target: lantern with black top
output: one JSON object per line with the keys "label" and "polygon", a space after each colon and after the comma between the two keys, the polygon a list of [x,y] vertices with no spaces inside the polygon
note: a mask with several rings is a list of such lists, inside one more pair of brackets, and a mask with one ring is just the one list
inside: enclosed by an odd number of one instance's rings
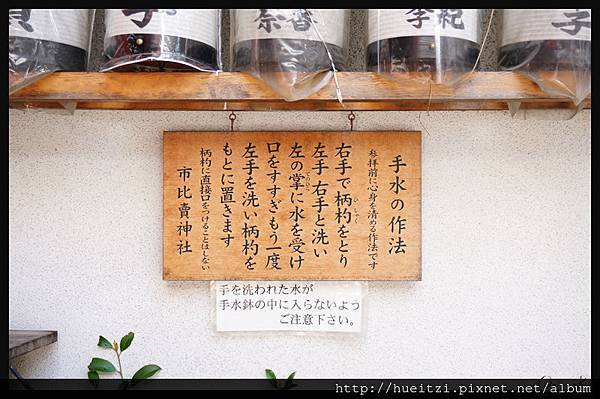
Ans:
{"label": "lantern with black top", "polygon": [[588,95],[591,89],[591,9],[505,9],[502,13],[502,34],[498,62],[503,69],[523,72],[539,84],[547,91],[569,96],[578,103]]}
{"label": "lantern with black top", "polygon": [[388,73],[400,72],[422,74],[437,83],[451,83],[474,67],[480,50],[480,10],[474,9],[370,9],[368,23],[367,67],[369,71]]}
{"label": "lantern with black top", "polygon": [[37,76],[54,71],[84,71],[86,68],[90,43],[90,35],[93,19],[93,11],[86,9],[9,9],[9,83],[12,90],[24,84]]}
{"label": "lantern with black top", "polygon": [[106,61],[101,70],[188,70],[193,69],[207,71],[215,71],[220,69],[220,11],[216,9],[106,9],[105,14],[106,30],[104,44],[104,54]]}
{"label": "lantern with black top", "polygon": [[347,70],[347,39],[349,12],[345,9],[236,9],[231,11],[232,70],[249,72],[264,80],[287,100],[297,100],[315,92],[328,82],[331,77],[327,72]]}

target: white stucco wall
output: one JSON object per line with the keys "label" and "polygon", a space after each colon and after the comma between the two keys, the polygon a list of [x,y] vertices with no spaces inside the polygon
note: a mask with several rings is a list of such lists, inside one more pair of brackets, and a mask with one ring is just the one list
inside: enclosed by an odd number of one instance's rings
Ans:
{"label": "white stucco wall", "polygon": [[[11,110],[9,137],[9,326],[14,329],[57,329],[59,342],[19,358],[15,364],[26,377],[84,377],[91,356],[110,354],[95,347],[99,333],[112,339],[133,330],[137,337],[124,356],[124,368],[130,372],[151,361],[163,366],[162,377],[262,377],[267,366],[282,374],[296,370],[298,378],[377,377],[589,377],[591,365],[590,257],[591,221],[591,111],[582,112],[569,121],[515,120],[505,112],[434,112],[421,118],[429,133],[423,132],[422,197],[422,282],[370,282],[366,331],[361,337],[273,335],[223,336],[213,333],[208,282],[166,282],[162,280],[162,130],[225,130],[229,126],[226,112],[146,112],[78,111],[73,117]],[[241,130],[347,129],[346,113],[239,113],[237,125]],[[356,129],[421,130],[416,112],[357,112]]]}

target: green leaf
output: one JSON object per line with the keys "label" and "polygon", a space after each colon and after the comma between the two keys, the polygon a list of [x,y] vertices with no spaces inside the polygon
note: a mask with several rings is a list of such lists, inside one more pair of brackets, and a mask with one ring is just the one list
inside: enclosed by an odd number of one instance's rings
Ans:
{"label": "green leaf", "polygon": [[88,371],[88,380],[92,385],[95,389],[98,388],[99,382],[100,384],[99,374],[95,371]]}
{"label": "green leaf", "polygon": [[288,377],[286,381],[283,389],[289,389],[293,387],[297,386],[297,384],[294,384],[293,381],[296,372],[294,370]]}
{"label": "green leaf", "polygon": [[296,376],[296,372],[294,371],[293,373],[288,376],[287,380],[285,380],[285,384],[283,387],[283,389],[289,389],[293,384],[294,386],[294,377]]}
{"label": "green leaf", "polygon": [[267,378],[272,380],[276,380],[276,376],[274,372],[270,369],[265,369],[265,371]]}
{"label": "green leaf", "polygon": [[146,379],[151,377],[156,373],[162,369],[157,365],[151,364],[144,366],[137,371],[132,378],[133,380],[138,379]]}
{"label": "green leaf", "polygon": [[268,379],[270,383],[275,389],[279,389],[279,388],[275,373],[270,369],[265,369],[265,372]]}
{"label": "green leaf", "polygon": [[105,348],[112,349],[113,346],[112,345],[105,337],[101,336],[99,336],[98,346],[101,347]]}
{"label": "green leaf", "polygon": [[94,357],[88,366],[89,371],[104,372],[115,372],[116,370],[115,366],[109,361],[101,358],[98,358]]}
{"label": "green leaf", "polygon": [[121,338],[120,344],[121,352],[125,351],[131,344],[133,340],[134,336],[134,334],[133,332],[129,332],[129,333]]}

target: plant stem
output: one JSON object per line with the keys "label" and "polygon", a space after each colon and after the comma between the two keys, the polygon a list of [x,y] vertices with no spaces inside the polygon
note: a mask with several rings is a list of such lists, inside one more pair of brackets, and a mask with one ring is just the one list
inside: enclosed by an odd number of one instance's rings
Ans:
{"label": "plant stem", "polygon": [[122,371],[122,366],[121,362],[120,355],[119,351],[115,350],[115,352],[117,356],[119,367],[119,373],[122,380],[124,379]]}

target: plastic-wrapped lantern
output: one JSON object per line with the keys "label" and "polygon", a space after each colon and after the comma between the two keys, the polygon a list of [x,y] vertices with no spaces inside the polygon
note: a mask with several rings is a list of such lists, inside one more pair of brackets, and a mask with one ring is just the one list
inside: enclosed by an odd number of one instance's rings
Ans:
{"label": "plastic-wrapped lantern", "polygon": [[554,90],[570,96],[579,101],[589,94],[591,83],[591,9],[504,9],[502,15],[502,37],[499,52],[499,64],[503,69],[518,70],[527,74],[548,90]]}
{"label": "plastic-wrapped lantern", "polygon": [[337,70],[346,70],[346,46],[348,10],[342,9],[237,9],[231,11],[232,49],[233,69],[237,71],[282,72],[306,72],[311,73],[331,69],[332,60]]}
{"label": "plastic-wrapped lantern", "polygon": [[85,71],[90,43],[90,34],[92,22],[92,12],[87,9],[9,9],[9,76],[11,83],[22,82],[41,74],[54,71]]}
{"label": "plastic-wrapped lantern", "polygon": [[216,9],[105,9],[105,25],[104,54],[106,61],[101,70],[105,71],[114,69],[125,70],[185,70],[194,69],[206,71],[214,71],[220,69],[220,10]]}
{"label": "plastic-wrapped lantern", "polygon": [[480,10],[476,9],[370,9],[368,20],[367,68],[371,71],[380,72],[425,72],[436,83],[450,82],[462,74],[471,70],[475,64],[480,50]]}

